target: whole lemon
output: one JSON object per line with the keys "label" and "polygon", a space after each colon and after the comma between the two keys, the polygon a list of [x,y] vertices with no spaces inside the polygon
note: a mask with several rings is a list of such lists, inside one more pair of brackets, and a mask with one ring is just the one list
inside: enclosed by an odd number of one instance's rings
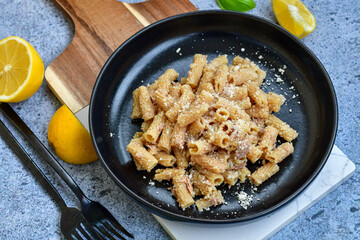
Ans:
{"label": "whole lemon", "polygon": [[53,116],[49,124],[48,131],[48,140],[50,145],[54,150],[57,156],[64,161],[68,163],[75,164],[84,164],[93,162],[97,160],[97,156],[89,133],[82,125],[65,104],[60,108],[59,108]]}

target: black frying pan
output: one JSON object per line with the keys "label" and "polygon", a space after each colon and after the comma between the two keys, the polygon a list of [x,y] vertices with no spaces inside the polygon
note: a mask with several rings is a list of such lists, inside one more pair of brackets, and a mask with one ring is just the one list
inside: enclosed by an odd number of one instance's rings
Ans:
{"label": "black frying pan", "polygon": [[[337,102],[331,81],[323,66],[310,50],[294,37],[283,29],[265,20],[249,15],[224,11],[198,11],[169,18],[153,24],[134,35],[119,47],[107,61],[100,73],[93,91],[90,107],[90,128],[93,141],[101,162],[108,173],[123,190],[139,203],[154,213],[171,219],[202,222],[221,223],[250,220],[268,213],[287,203],[302,191],[320,171],[327,159],[333,146],[337,127]],[[269,180],[261,185],[253,195],[254,200],[246,210],[239,205],[236,193],[242,190],[251,194],[250,184],[236,185],[230,189],[226,186],[220,187],[227,203],[199,213],[194,206],[181,210],[168,189],[171,184],[155,182],[155,186],[149,183],[154,174],[137,170],[126,148],[134,133],[140,129],[141,121],[132,121],[130,117],[132,108],[132,91],[141,85],[154,82],[167,68],[173,68],[179,72],[181,76],[186,76],[195,53],[207,54],[210,60],[221,54],[228,54],[230,62],[235,54],[251,59],[267,72],[267,78],[263,88],[266,92],[271,91],[285,95],[287,100],[280,112],[276,114],[299,132],[299,137],[294,141],[295,153],[280,164],[280,171]],[[286,65],[285,72],[278,69]]]}

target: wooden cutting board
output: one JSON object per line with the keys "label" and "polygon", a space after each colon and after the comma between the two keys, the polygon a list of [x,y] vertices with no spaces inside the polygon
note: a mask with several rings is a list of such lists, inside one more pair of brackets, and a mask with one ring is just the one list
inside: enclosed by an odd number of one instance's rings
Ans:
{"label": "wooden cutting board", "polygon": [[170,16],[192,11],[198,10],[189,0],[150,0],[142,3],[130,4],[120,2],[116,0],[53,0],[59,9],[65,13],[68,18],[72,21],[75,27],[75,34],[72,41],[64,52],[49,65],[45,72],[45,77],[49,86],[61,102],[67,105],[73,113],[76,113],[88,105],[90,102],[91,93],[97,77],[103,65],[116,48],[131,36],[143,28],[152,23]]}

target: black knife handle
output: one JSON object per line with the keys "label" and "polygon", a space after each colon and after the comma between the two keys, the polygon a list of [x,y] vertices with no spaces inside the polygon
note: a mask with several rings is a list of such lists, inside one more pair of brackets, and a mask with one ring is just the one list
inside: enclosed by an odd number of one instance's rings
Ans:
{"label": "black knife handle", "polygon": [[65,182],[75,194],[80,201],[81,202],[85,202],[89,201],[80,188],[73,179],[60,164],[56,159],[42,143],[25,123],[17,114],[11,107],[8,103],[0,103],[0,109],[4,114],[9,121],[14,125],[27,140],[38,152],[56,172]]}
{"label": "black knife handle", "polygon": [[67,207],[65,202],[53,185],[27,153],[21,145],[15,138],[9,130],[0,119],[0,134],[6,143],[14,152],[18,157],[31,172],[42,185],[44,188],[56,202],[62,211]]}

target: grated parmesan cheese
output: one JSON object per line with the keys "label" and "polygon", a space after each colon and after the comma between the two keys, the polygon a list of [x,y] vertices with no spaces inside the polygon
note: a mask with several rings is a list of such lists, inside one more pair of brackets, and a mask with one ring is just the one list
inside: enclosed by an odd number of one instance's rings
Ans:
{"label": "grated parmesan cheese", "polygon": [[240,193],[238,195],[238,200],[239,200],[238,202],[242,208],[243,207],[246,210],[251,203],[253,199],[253,196],[249,195],[245,192],[244,191],[240,191]]}

